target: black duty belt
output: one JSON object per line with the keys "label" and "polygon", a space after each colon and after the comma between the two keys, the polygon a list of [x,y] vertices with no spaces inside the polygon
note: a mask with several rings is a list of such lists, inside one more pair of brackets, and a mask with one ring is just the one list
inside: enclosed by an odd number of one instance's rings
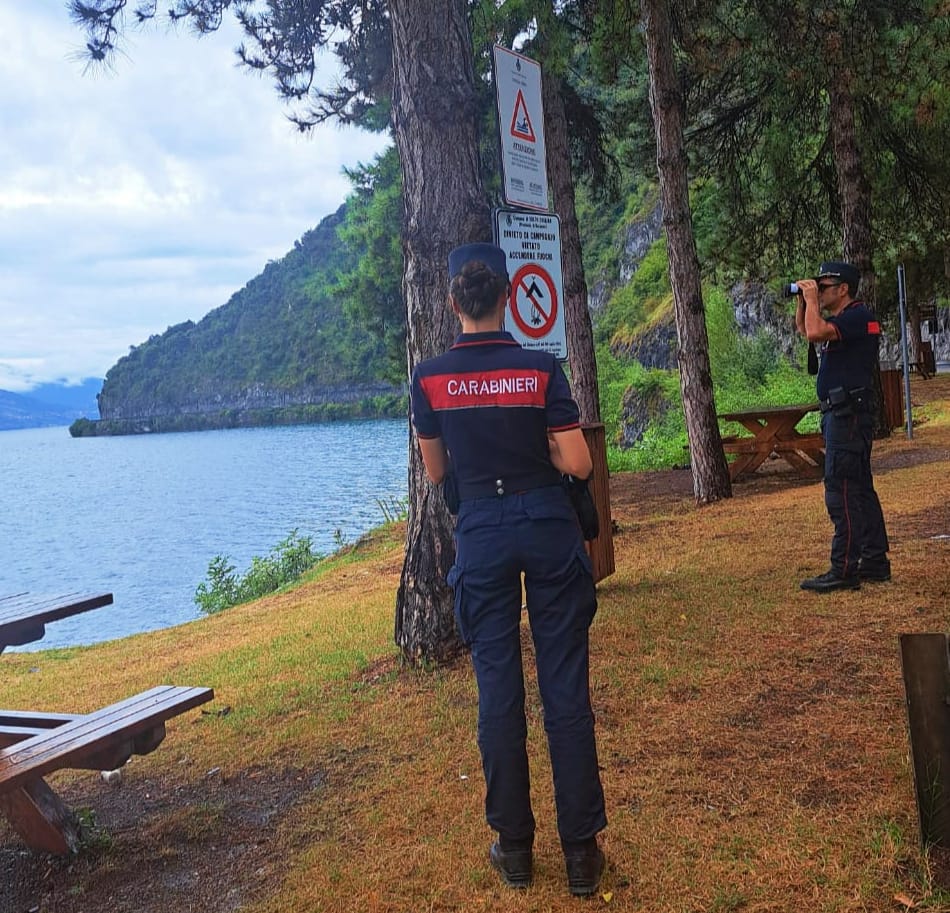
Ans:
{"label": "black duty belt", "polygon": [[529,477],[517,477],[509,479],[501,478],[484,482],[466,483],[459,482],[459,500],[464,501],[482,498],[502,497],[544,487],[560,485],[560,476],[540,475]]}
{"label": "black duty belt", "polygon": [[819,400],[819,407],[822,414],[832,411],[837,408],[848,407],[853,411],[870,411],[872,402],[871,391],[867,388],[856,388],[847,391],[842,398],[831,399],[831,397]]}

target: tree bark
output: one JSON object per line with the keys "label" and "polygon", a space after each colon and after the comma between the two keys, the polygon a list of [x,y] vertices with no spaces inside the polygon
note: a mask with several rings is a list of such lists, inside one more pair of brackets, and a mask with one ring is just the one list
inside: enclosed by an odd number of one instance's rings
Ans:
{"label": "tree bark", "polygon": [[[855,104],[852,88],[853,75],[846,61],[841,61],[834,70],[829,92],[829,122],[840,204],[843,233],[843,260],[857,266],[861,273],[861,299],[873,310],[876,306],[876,278],[873,267],[871,191],[863,165],[856,137]],[[890,436],[891,429],[884,402],[879,363],[875,368],[873,381],[876,395],[877,411],[875,419],[875,437],[882,438]]]}
{"label": "tree bark", "polygon": [[641,0],[650,75],[650,101],[656,136],[658,169],[665,228],[667,235],[670,278],[673,291],[680,381],[689,445],[695,499],[700,505],[732,496],[731,483],[718,425],[714,399],[698,257],[693,233],[688,191],[688,172],[683,130],[684,103],[675,70],[668,0]]}
{"label": "tree bark", "polygon": [[[445,351],[452,343],[459,327],[447,303],[447,253],[458,244],[491,239],[490,213],[478,171],[476,106],[472,47],[465,0],[389,0],[393,40],[393,127],[402,169],[405,202],[403,294],[407,305],[407,352],[409,373],[422,360]],[[463,649],[455,631],[452,592],[445,580],[454,559],[453,523],[440,494],[426,479],[414,434],[410,431],[409,476],[409,504],[405,558],[396,601],[395,639],[405,659],[414,664],[445,663]]]}
{"label": "tree bark", "polygon": [[852,75],[845,64],[835,70],[829,94],[829,120],[843,231],[843,259],[857,267],[861,273],[861,298],[873,309],[876,303],[876,279],[873,268],[873,249],[871,219],[871,192],[857,144],[853,94],[851,88]]}
{"label": "tree bark", "polygon": [[588,305],[588,290],[584,274],[569,145],[567,121],[559,78],[552,73],[543,77],[543,98],[547,172],[560,225],[563,291],[567,342],[573,395],[579,407],[582,423],[601,422],[596,362],[592,326]]}

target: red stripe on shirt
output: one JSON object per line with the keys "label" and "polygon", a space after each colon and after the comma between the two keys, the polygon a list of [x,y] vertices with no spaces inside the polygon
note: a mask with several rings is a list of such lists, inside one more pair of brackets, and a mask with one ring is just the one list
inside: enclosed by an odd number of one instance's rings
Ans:
{"label": "red stripe on shirt", "polygon": [[421,379],[421,386],[432,409],[437,411],[466,408],[499,407],[529,407],[544,408],[549,375],[544,371],[512,368],[478,372],[466,372],[432,375]]}

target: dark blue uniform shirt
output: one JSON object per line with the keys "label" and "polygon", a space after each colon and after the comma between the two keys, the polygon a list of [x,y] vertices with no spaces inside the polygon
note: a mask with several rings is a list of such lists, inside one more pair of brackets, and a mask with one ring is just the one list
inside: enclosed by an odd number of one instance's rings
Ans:
{"label": "dark blue uniform shirt", "polygon": [[448,352],[418,364],[413,374],[411,390],[412,420],[419,438],[441,438],[447,448],[462,498],[488,496],[498,479],[504,480],[504,491],[511,493],[560,483],[560,474],[551,462],[546,434],[579,427],[579,414],[561,366],[552,354],[524,349],[506,331],[461,334]]}
{"label": "dark blue uniform shirt", "polygon": [[873,372],[878,360],[880,326],[875,316],[864,303],[855,300],[837,315],[827,320],[835,327],[837,338],[826,342],[823,347],[817,379],[817,396],[823,400],[828,398],[830,390],[840,387],[849,390],[862,388],[873,389]]}

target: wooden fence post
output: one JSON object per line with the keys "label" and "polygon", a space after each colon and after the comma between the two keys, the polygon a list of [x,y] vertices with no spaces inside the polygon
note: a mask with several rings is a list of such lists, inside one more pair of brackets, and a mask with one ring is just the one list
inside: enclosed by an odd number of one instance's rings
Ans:
{"label": "wooden fence post", "polygon": [[612,574],[615,569],[609,489],[609,473],[607,465],[605,426],[601,423],[583,424],[582,429],[592,457],[593,465],[593,478],[590,486],[590,490],[598,512],[599,524],[599,538],[587,542],[587,550],[593,566],[593,578],[596,583]]}
{"label": "wooden fence post", "polygon": [[947,634],[901,634],[900,639],[901,654],[917,805],[922,845],[950,848],[950,657]]}

